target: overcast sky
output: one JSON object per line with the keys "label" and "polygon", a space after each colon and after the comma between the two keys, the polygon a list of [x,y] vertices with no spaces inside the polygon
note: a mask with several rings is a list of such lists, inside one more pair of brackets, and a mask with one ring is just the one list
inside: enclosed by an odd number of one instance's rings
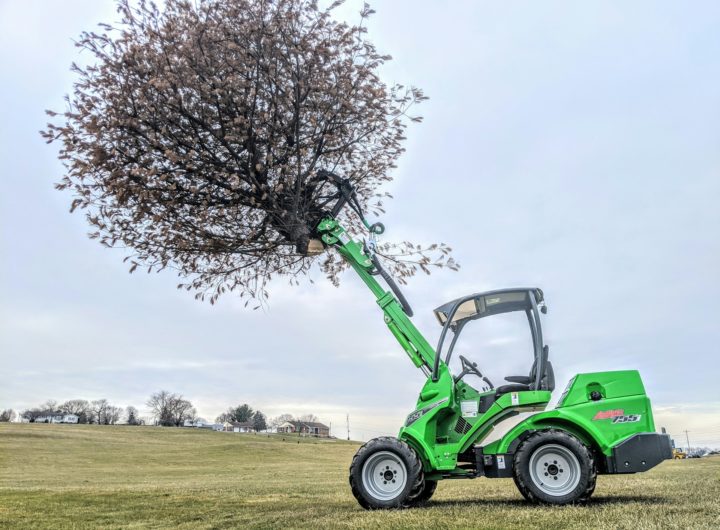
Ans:
{"label": "overcast sky", "polygon": [[[450,243],[463,269],[415,278],[406,291],[417,315],[413,321],[435,344],[440,330],[430,310],[465,293],[510,286],[540,286],[550,306],[544,324],[559,393],[575,372],[639,368],[654,406],[657,423],[676,435],[687,428],[692,443],[720,445],[719,349],[720,191],[720,4],[716,2],[502,2],[374,1],[377,12],[370,24],[370,38],[395,59],[385,70],[386,80],[421,86],[431,98],[418,109],[426,121],[411,128],[406,152],[387,190],[395,194],[384,219],[387,238]],[[47,146],[37,133],[45,124],[44,108],[64,109],[62,97],[71,87],[70,63],[78,57],[71,39],[101,21],[116,20],[113,2],[96,0],[0,0],[0,179],[1,251],[0,272],[0,407],[22,409],[50,399],[101,398],[143,409],[149,393],[163,388],[186,395],[209,420],[229,405],[246,402],[270,415],[314,412],[341,437],[349,413],[353,438],[362,439],[395,432],[413,407],[424,378],[393,340],[371,295],[350,272],[337,290],[315,273],[316,284],[293,289],[281,282],[272,285],[269,308],[252,313],[230,294],[213,308],[176,289],[173,273],[128,275],[121,250],[109,250],[88,239],[84,217],[67,213],[71,197],[52,189],[63,173],[55,145]],[[508,318],[492,326],[478,327],[461,348],[498,384],[504,376],[528,372],[531,361],[525,327]],[[354,21],[362,2],[351,1],[337,15]]]}

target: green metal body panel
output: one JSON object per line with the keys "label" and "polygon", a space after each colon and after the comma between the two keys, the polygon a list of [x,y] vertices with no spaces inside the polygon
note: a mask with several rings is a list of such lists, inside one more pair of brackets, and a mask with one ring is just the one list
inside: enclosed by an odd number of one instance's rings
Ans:
{"label": "green metal body panel", "polygon": [[[361,245],[352,239],[334,218],[326,218],[320,222],[316,230],[325,245],[333,247],[345,258],[374,295],[384,314],[384,322],[415,366],[421,368],[428,377],[413,411],[397,436],[412,446],[422,458],[427,479],[474,477],[474,472],[458,464],[458,458],[486,438],[498,423],[521,412],[544,411],[552,397],[550,391],[524,391],[507,393],[494,398],[495,391],[480,393],[463,379],[456,383],[446,364],[440,359],[437,380],[430,378],[430,369],[435,361],[435,350],[408,318],[395,296],[380,285],[373,275],[373,264]],[[500,439],[483,447],[483,454],[490,455],[510,452],[514,443],[529,431],[550,428],[564,429],[609,456],[613,447],[636,433],[655,431],[650,403],[637,370],[580,374],[573,378],[554,409],[536,414],[519,423]],[[463,404],[482,403],[483,399],[493,403],[483,411],[479,409],[475,416],[463,413]]]}
{"label": "green metal body panel", "polygon": [[[527,431],[550,428],[559,428],[570,432],[582,440],[588,445],[594,447],[607,456],[612,455],[612,448],[635,434],[643,432],[654,432],[655,428],[650,401],[646,395],[639,372],[633,370],[578,374],[570,382],[555,408],[532,416],[521,422],[500,439],[484,448],[484,454],[494,454],[507,453],[513,441]],[[601,398],[596,401],[591,398],[592,392],[599,392]]]}
{"label": "green metal body panel", "polygon": [[[420,410],[432,403],[443,401],[443,403],[422,416],[416,421],[401,428],[397,437],[406,441],[424,456],[426,471],[455,472],[452,474],[465,475],[467,471],[458,468],[458,456],[471,448],[493,431],[495,425],[503,420],[520,412],[530,412],[544,409],[550,399],[551,393],[546,391],[531,391],[503,394],[484,412],[474,417],[462,417],[462,402],[478,401],[483,396],[493,392],[480,394],[469,385],[461,381],[456,387],[446,367],[440,373],[440,377],[436,383],[429,379],[422,391],[416,410]],[[423,400],[423,394],[435,395],[429,400]]]}

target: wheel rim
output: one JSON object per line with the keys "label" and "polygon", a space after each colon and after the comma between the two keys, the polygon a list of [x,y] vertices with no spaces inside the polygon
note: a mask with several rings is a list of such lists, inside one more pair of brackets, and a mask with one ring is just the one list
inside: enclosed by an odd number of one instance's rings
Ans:
{"label": "wheel rim", "polygon": [[574,490],[580,481],[581,469],[578,459],[568,448],[555,444],[549,444],[539,448],[532,454],[529,464],[530,476],[535,486],[547,495],[560,496],[566,495]]}
{"label": "wheel rim", "polygon": [[372,455],[364,464],[362,472],[362,479],[363,485],[367,492],[375,498],[379,500],[391,500],[397,497],[405,488],[407,481],[407,472],[405,464],[398,456],[391,452],[387,451],[382,451]]}

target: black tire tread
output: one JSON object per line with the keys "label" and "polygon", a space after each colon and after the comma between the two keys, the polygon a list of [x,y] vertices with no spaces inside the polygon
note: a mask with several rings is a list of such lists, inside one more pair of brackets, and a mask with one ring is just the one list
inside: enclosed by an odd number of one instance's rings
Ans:
{"label": "black tire tread", "polygon": [[417,489],[408,498],[406,505],[408,507],[416,507],[421,506],[428,502],[433,495],[437,487],[437,481],[433,480],[424,480]]}
{"label": "black tire tread", "polygon": [[[352,493],[362,508],[367,510],[384,509],[395,509],[411,507],[409,500],[412,494],[417,492],[425,482],[422,462],[415,450],[405,442],[394,437],[379,437],[370,440],[361,446],[354,456],[350,467],[349,480]],[[363,488],[359,477],[362,470],[360,469],[365,460],[374,452],[389,449],[395,451],[398,455],[403,457],[406,461],[408,480],[415,476],[412,486],[404,497],[400,496],[392,501],[380,504],[374,502],[363,494]]]}
{"label": "black tire tread", "polygon": [[[515,453],[513,469],[513,479],[518,489],[525,499],[535,504],[582,504],[588,501],[595,489],[597,476],[597,468],[593,451],[573,435],[561,429],[547,429],[532,433],[522,442]],[[518,460],[531,456],[525,454],[541,438],[546,438],[550,436],[556,436],[570,444],[583,453],[589,464],[589,473],[585,489],[572,500],[560,502],[555,502],[540,498],[534,493],[528,483],[530,477],[525,477]]]}

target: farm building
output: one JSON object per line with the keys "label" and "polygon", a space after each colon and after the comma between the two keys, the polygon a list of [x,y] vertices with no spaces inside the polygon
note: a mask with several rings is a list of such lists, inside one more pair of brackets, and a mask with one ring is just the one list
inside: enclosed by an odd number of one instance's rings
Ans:
{"label": "farm building", "polygon": [[292,433],[320,437],[329,437],[329,427],[321,423],[316,422],[292,421],[288,421],[278,426],[277,431],[279,433]]}

